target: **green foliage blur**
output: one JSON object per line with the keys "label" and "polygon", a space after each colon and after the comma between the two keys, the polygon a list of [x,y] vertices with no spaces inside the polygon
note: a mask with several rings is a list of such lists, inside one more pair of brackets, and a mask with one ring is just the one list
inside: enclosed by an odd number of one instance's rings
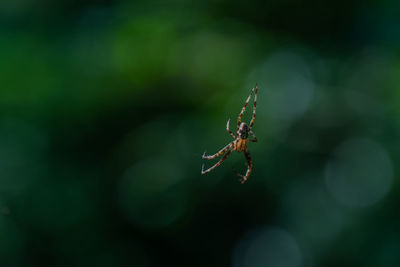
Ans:
{"label": "green foliage blur", "polygon": [[[400,4],[396,1],[295,1],[159,0],[117,1],[105,0],[61,1],[1,0],[0,8],[0,266],[151,266],[314,267],[322,266],[383,267],[400,266],[400,230],[398,165],[400,161]],[[203,163],[208,167],[217,162],[201,160],[202,152],[215,153],[232,140],[224,128],[229,117],[234,133],[238,114],[255,83],[259,86],[256,121],[253,129],[260,142],[248,144],[253,159],[254,169],[248,182],[242,185],[232,171],[232,165],[243,174],[247,168],[244,155],[235,152],[218,168],[204,176],[199,173]],[[249,105],[244,119],[248,122],[253,108]]]}

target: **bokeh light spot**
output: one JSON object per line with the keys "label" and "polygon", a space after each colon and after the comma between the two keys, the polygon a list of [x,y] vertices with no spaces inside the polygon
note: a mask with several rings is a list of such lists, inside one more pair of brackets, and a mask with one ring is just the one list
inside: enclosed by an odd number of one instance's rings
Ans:
{"label": "bokeh light spot", "polygon": [[263,108],[259,110],[259,115],[274,122],[271,126],[279,130],[288,126],[297,118],[303,114],[308,108],[311,102],[314,92],[315,86],[309,64],[300,56],[292,52],[285,52],[281,51],[274,54],[264,62],[264,64],[254,70],[249,76],[251,80],[258,81],[261,88],[259,98],[263,100]]}
{"label": "bokeh light spot", "polygon": [[[323,181],[323,173],[311,173],[306,175],[294,178],[297,182],[289,186],[282,195],[282,213],[279,217],[295,236],[301,246],[308,246],[313,249],[309,254],[321,251],[325,251],[330,244],[345,227],[348,223],[348,215],[345,210],[327,191]],[[310,183],[304,182],[309,180],[318,181]]]}
{"label": "bokeh light spot", "polygon": [[301,252],[296,241],[291,234],[284,230],[279,228],[267,227],[254,230],[244,236],[240,242],[237,245],[234,251],[234,267],[261,267],[265,266],[272,267],[292,267],[299,266],[301,261]]}
{"label": "bokeh light spot", "polygon": [[388,154],[380,144],[368,139],[354,139],[343,142],[334,152],[332,159],[326,164],[325,171],[325,180],[327,188],[338,201],[350,207],[359,207],[371,205],[384,197],[389,190],[392,183],[393,175],[393,169],[391,160]]}

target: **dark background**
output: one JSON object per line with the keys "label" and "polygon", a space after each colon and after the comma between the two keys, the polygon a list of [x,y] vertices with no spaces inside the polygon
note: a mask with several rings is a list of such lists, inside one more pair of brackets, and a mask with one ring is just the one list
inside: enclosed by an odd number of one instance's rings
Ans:
{"label": "dark background", "polygon": [[[191,1],[87,1],[1,0],[0,8],[0,266],[210,266],[256,267],[337,266],[400,266],[399,196],[398,166],[400,159],[400,21],[398,1],[229,1],[225,0]],[[235,151],[219,168],[204,176],[200,175],[201,165],[210,166],[216,162],[201,160],[202,152],[214,153],[232,140],[224,128],[229,117],[232,131],[244,101],[257,82],[259,86],[257,115],[254,128],[260,142],[249,144],[255,168],[248,182],[242,186],[232,172],[232,165],[244,173],[247,167],[243,156]],[[244,119],[249,120],[252,111],[250,105]]]}

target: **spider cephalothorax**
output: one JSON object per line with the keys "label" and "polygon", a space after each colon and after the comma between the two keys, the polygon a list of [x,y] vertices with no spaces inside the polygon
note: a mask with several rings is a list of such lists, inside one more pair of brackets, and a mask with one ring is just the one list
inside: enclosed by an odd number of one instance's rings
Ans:
{"label": "spider cephalothorax", "polygon": [[[226,129],[230,135],[235,139],[231,142],[214,155],[208,156],[205,155],[205,151],[202,157],[204,159],[213,159],[225,153],[225,155],[213,166],[206,170],[204,170],[204,163],[202,169],[202,174],[208,173],[220,165],[230,154],[234,150],[240,152],[244,152],[248,165],[247,171],[245,175],[241,175],[235,171],[235,172],[241,179],[242,183],[246,182],[250,175],[252,168],[252,160],[249,152],[247,148],[247,142],[257,142],[257,138],[251,130],[254,124],[256,112],[256,108],[257,94],[258,89],[257,85],[252,90],[245,103],[238,117],[237,130],[236,137],[229,128],[230,118],[227,123]],[[242,116],[254,91],[255,89],[255,94],[253,108],[253,114],[252,119],[249,126],[245,123],[241,121]],[[253,139],[248,139],[249,134],[253,135]]]}
{"label": "spider cephalothorax", "polygon": [[249,132],[249,128],[246,123],[242,122],[240,126],[239,127],[238,133],[237,134],[240,138],[245,139],[249,138],[248,137]]}

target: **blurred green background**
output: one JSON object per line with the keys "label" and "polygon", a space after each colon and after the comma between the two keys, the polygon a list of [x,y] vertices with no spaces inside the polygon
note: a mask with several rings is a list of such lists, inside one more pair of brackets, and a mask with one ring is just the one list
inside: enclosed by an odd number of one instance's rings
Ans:
{"label": "blurred green background", "polygon": [[[81,1],[1,0],[0,9],[0,266],[222,266],[242,267],[359,266],[400,266],[400,231],[398,166],[400,159],[400,22],[398,1],[241,1],[213,0],[137,1],[85,0]],[[246,169],[244,155],[235,152],[216,170],[204,176],[200,175],[201,165],[211,166],[214,162],[201,160],[202,152],[214,153],[232,140],[224,128],[229,117],[232,130],[243,103],[256,82],[259,86],[257,115],[254,128],[259,142],[249,144],[255,168],[248,182],[242,186],[232,172],[232,165],[244,173]],[[252,112],[250,107],[244,118],[248,121]]]}

